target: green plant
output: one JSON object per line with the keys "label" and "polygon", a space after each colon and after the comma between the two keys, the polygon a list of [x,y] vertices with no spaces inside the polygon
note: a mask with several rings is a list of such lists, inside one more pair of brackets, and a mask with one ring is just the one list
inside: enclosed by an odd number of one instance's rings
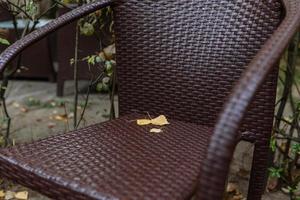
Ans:
{"label": "green plant", "polygon": [[274,153],[274,158],[273,167],[269,169],[270,178],[277,178],[278,180],[277,188],[280,189],[289,194],[291,200],[300,199],[296,192],[299,191],[300,177],[300,126],[299,122],[300,116],[300,89],[299,85],[300,81],[299,76],[300,71],[299,60],[299,52],[300,34],[298,33],[287,49],[280,64],[280,68],[278,88],[278,98],[275,119],[273,136],[270,145],[271,149]]}
{"label": "green plant", "polygon": [[[0,4],[2,9],[6,10],[10,13],[13,22],[15,35],[17,40],[21,39],[26,35],[32,32],[35,28],[40,19],[45,16],[54,9],[57,5],[55,2],[49,9],[42,13],[38,13],[38,7],[39,1],[35,0],[18,1],[8,0],[4,4]],[[16,72],[22,70],[21,63],[22,55],[20,54],[17,58],[17,64],[14,66],[8,66],[4,71],[2,75],[2,79],[0,83],[0,105],[2,110],[1,114],[2,114],[1,118],[3,118],[6,124],[5,129],[1,129],[0,132],[1,137],[4,137],[5,140],[4,145],[9,144],[9,139],[11,122],[11,118],[7,109],[6,102],[6,96],[5,96],[9,80]],[[27,20],[25,27],[20,34],[17,23],[17,18],[19,17],[26,18]],[[11,42],[6,39],[0,37],[0,45],[9,45]]]}

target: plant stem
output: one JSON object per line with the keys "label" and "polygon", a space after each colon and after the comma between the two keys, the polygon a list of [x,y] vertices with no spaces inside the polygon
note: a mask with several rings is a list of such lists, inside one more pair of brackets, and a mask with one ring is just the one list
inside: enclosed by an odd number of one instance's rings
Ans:
{"label": "plant stem", "polygon": [[116,87],[116,72],[114,64],[113,67],[113,72],[112,76],[113,74],[112,85],[112,89],[110,95],[111,104],[110,113],[110,120],[113,119],[117,118],[116,117],[115,111],[114,100],[115,93]]}
{"label": "plant stem", "polygon": [[77,21],[76,27],[75,44],[74,61],[74,121],[73,126],[75,130],[77,127],[77,115],[78,97],[78,54],[79,36],[79,25]]}

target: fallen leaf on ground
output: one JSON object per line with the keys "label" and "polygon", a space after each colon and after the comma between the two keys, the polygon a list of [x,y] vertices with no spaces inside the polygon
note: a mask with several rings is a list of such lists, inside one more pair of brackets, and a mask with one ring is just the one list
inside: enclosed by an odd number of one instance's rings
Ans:
{"label": "fallen leaf on ground", "polygon": [[62,115],[57,115],[53,118],[56,120],[61,121],[67,121],[68,120],[68,116],[64,114]]}
{"label": "fallen leaf on ground", "polygon": [[226,190],[226,192],[231,193],[236,192],[238,187],[237,184],[233,183],[228,183]]}
{"label": "fallen leaf on ground", "polygon": [[236,194],[238,195],[234,195],[232,199],[233,200],[243,200],[243,195],[241,194]]}
{"label": "fallen leaf on ground", "polygon": [[150,132],[153,133],[161,133],[162,131],[162,129],[154,128],[150,129]]}
{"label": "fallen leaf on ground", "polygon": [[27,200],[28,198],[28,191],[20,191],[22,192],[18,192],[15,194],[15,198],[18,199],[23,200]]}
{"label": "fallen leaf on ground", "polygon": [[24,113],[28,112],[28,109],[24,107],[23,107],[19,109],[22,110],[20,111]]}
{"label": "fallen leaf on ground", "polygon": [[278,178],[271,178],[268,180],[267,187],[267,191],[270,191],[268,192],[273,191],[277,188],[278,182]]}
{"label": "fallen leaf on ground", "polygon": [[286,194],[289,194],[290,192],[289,188],[285,187],[281,188],[281,191]]}
{"label": "fallen leaf on ground", "polygon": [[5,196],[5,192],[2,190],[0,190],[0,198],[4,198]]}
{"label": "fallen leaf on ground", "polygon": [[4,199],[7,200],[13,199],[15,195],[15,192],[10,191],[6,191]]}
{"label": "fallen leaf on ground", "polygon": [[153,119],[138,119],[137,122],[138,125],[147,125],[151,124],[161,126],[169,124],[168,120],[167,119],[164,115],[161,115]]}
{"label": "fallen leaf on ground", "polygon": [[20,104],[16,102],[14,102],[13,105],[15,108],[19,108],[20,106]]}
{"label": "fallen leaf on ground", "polygon": [[226,192],[226,196],[225,200],[243,200],[245,199],[241,193],[238,188],[238,185],[235,183],[229,182],[227,185]]}
{"label": "fallen leaf on ground", "polygon": [[74,117],[74,113],[72,112],[68,114],[68,118],[73,118]]}

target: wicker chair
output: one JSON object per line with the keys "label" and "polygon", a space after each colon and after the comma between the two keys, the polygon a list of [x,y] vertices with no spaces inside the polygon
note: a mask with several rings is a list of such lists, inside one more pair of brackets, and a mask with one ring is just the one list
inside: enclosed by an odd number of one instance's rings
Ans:
{"label": "wicker chair", "polygon": [[[64,15],[9,47],[0,57],[0,69],[4,70],[5,66],[22,50],[63,26],[87,14],[109,5],[114,9],[117,53],[120,117],[114,120],[27,144],[6,148],[0,150],[0,175],[56,199],[95,199],[99,200],[116,199],[188,199],[195,195],[195,199],[216,200],[222,199],[233,151],[239,139],[255,143],[252,169],[247,199],[254,200],[260,199],[265,187],[268,152],[268,144],[271,132],[273,115],[278,61],[280,56],[300,25],[300,0],[247,0],[239,1],[201,0],[115,0],[98,0],[93,3],[83,6]],[[170,120],[170,125],[166,126],[161,134],[149,134],[149,127],[137,126],[132,120],[143,117],[147,111],[152,115],[165,114]]]}

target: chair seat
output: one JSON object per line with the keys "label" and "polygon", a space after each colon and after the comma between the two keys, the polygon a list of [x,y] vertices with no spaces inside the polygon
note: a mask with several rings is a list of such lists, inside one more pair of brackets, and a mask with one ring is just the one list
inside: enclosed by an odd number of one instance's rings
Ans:
{"label": "chair seat", "polygon": [[114,199],[164,199],[168,200],[185,199],[191,196],[196,186],[201,164],[204,157],[210,136],[213,128],[173,120],[169,120],[170,124],[163,127],[163,133],[148,133],[152,125],[140,126],[136,124],[135,119],[144,117],[140,115],[128,115],[108,122],[92,125],[79,130],[54,136],[31,143],[18,145],[0,150],[0,175],[28,187],[39,191],[55,199],[99,199],[103,200]]}

